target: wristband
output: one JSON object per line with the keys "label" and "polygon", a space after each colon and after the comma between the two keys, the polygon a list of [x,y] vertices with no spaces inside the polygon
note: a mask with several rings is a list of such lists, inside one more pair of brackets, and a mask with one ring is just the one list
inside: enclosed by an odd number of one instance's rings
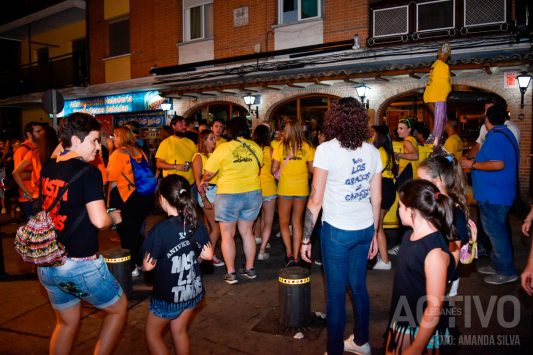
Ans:
{"label": "wristband", "polygon": [[472,170],[475,170],[475,167],[476,161],[474,160],[471,167]]}

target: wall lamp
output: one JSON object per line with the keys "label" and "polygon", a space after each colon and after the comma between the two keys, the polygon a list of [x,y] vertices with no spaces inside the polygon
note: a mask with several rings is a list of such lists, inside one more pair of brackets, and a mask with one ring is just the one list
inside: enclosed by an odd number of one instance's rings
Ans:
{"label": "wall lamp", "polygon": [[258,106],[255,107],[255,109],[252,109],[251,105],[259,105],[261,102],[261,96],[259,95],[253,95],[249,92],[247,95],[243,97],[243,99],[248,108],[249,111],[252,116],[255,115],[257,119],[258,117]]}
{"label": "wall lamp", "polygon": [[521,108],[524,108],[524,96],[527,90],[529,85],[532,78],[532,76],[526,72],[521,72],[523,73],[519,75],[515,78],[518,80],[518,83],[521,95]]}
{"label": "wall lamp", "polygon": [[355,86],[356,93],[360,101],[367,110],[369,106],[369,101],[368,99],[365,104],[365,101],[365,100],[367,96],[367,91],[370,89],[363,81]]}

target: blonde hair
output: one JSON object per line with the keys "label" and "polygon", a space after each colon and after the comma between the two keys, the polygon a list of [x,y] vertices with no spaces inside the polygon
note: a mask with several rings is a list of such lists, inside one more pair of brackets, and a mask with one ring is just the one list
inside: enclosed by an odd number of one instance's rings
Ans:
{"label": "blonde hair", "polygon": [[114,136],[120,139],[123,146],[124,145],[130,145],[134,146],[135,144],[135,138],[130,128],[129,128],[125,126],[120,126],[122,127],[116,127],[114,130]]}

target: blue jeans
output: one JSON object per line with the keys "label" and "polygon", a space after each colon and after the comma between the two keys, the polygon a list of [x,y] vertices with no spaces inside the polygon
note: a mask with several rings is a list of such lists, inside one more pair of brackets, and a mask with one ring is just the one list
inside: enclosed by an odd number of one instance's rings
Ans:
{"label": "blue jeans", "polygon": [[349,231],[338,229],[324,222],[321,233],[321,244],[323,264],[326,280],[327,302],[327,351],[329,355],[343,354],[343,344],[345,324],[345,307],[346,287],[349,286],[352,294],[353,314],[355,323],[354,340],[357,345],[362,345],[368,342],[369,336],[369,298],[366,284],[367,258],[374,231],[373,225],[363,230]]}
{"label": "blue jeans", "polygon": [[511,206],[496,205],[485,202],[478,202],[481,220],[484,229],[489,238],[492,245],[492,250],[491,254],[492,266],[498,274],[509,276],[517,275],[517,271],[514,266],[510,239],[506,227],[506,220]]}

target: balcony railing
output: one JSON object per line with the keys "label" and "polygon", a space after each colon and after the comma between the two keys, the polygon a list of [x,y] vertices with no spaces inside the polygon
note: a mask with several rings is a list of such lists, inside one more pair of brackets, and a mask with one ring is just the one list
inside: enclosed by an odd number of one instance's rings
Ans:
{"label": "balcony railing", "polygon": [[370,35],[368,39],[368,46],[392,43],[417,41],[426,39],[467,36],[491,32],[509,32],[512,22],[510,11],[511,0],[431,0],[427,1],[417,0],[388,6],[384,5],[369,9],[370,15]]}
{"label": "balcony railing", "polygon": [[77,53],[71,53],[69,54],[51,58],[45,62],[40,63],[36,62],[18,67],[13,69],[0,68],[0,98],[20,95],[42,91],[52,88],[62,88],[72,86],[87,86],[87,64],[85,56]]}

